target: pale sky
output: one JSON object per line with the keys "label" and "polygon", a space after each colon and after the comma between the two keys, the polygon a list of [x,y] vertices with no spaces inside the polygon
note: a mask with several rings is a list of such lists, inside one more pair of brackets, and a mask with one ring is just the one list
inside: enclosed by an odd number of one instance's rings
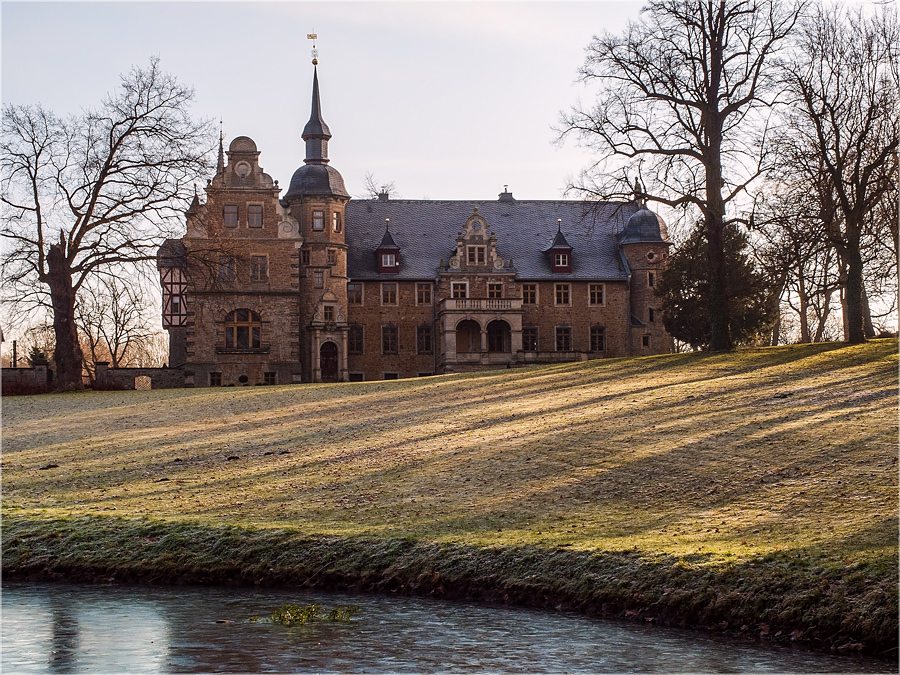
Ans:
{"label": "pale sky", "polygon": [[561,199],[567,181],[590,163],[590,155],[571,140],[559,147],[553,143],[560,111],[592,95],[576,78],[591,36],[605,31],[620,33],[629,19],[638,19],[642,2],[282,2],[260,3],[218,2],[2,2],[2,97],[4,103],[38,103],[62,115],[93,105],[117,85],[119,74],[158,55],[163,68],[196,90],[195,116],[223,118],[226,142],[238,135],[252,136],[261,151],[260,165],[285,188],[305,155],[300,133],[309,116],[312,69],[308,33],[317,32],[323,115],[333,134],[329,150],[332,165],[342,173],[351,195],[362,195],[367,171],[381,183],[393,181],[401,197],[415,199],[494,199],[506,183],[518,199]]}

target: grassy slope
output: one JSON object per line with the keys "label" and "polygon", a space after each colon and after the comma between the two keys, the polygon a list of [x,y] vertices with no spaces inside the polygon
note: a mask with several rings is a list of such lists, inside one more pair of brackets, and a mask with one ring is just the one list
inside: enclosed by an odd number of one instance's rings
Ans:
{"label": "grassy slope", "polygon": [[134,578],[266,581],[403,586],[438,592],[553,604],[562,601],[592,611],[625,612],[655,620],[698,622],[772,634],[779,630],[830,644],[863,642],[868,650],[889,651],[897,642],[897,340],[880,340],[862,346],[814,345],[748,350],[726,355],[680,355],[599,361],[474,375],[353,384],[96,393],[8,398],[3,401],[3,567],[7,573],[90,570]]}

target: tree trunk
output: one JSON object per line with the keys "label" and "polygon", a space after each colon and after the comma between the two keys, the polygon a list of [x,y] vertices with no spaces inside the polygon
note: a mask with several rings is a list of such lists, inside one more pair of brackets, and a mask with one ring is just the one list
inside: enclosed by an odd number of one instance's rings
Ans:
{"label": "tree trunk", "polygon": [[706,230],[708,246],[709,278],[709,297],[710,347],[711,351],[730,351],[733,347],[730,331],[729,293],[727,287],[727,272],[725,258],[724,229],[724,204],[721,193],[722,175],[718,143],[711,143],[714,149],[710,151],[706,164],[706,187],[707,197]]}
{"label": "tree trunk", "polygon": [[75,309],[76,295],[72,282],[72,277],[65,254],[61,245],[52,245],[47,255],[48,281],[54,316],[55,345],[54,359],[57,367],[56,380],[58,391],[69,391],[83,388],[82,367],[83,355],[78,338],[75,320]]}
{"label": "tree trunk", "polygon": [[844,309],[845,313],[845,341],[852,344],[857,344],[865,342],[865,336],[863,322],[863,264],[860,252],[858,247],[849,247],[846,253],[847,271]]}
{"label": "tree trunk", "polygon": [[872,320],[871,311],[868,299],[868,295],[863,282],[861,302],[863,317],[863,326],[866,339],[871,339],[875,337],[876,333]]}

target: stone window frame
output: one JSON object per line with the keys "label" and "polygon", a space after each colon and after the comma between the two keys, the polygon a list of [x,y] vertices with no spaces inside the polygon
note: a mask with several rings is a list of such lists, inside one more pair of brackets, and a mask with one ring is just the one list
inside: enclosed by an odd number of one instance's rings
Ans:
{"label": "stone window frame", "polygon": [[261,254],[255,254],[250,256],[250,273],[249,280],[252,282],[264,282],[268,281],[268,256]]}
{"label": "stone window frame", "polygon": [[[226,314],[223,324],[225,339],[225,349],[254,351],[261,348],[261,335],[262,321],[259,314],[247,308],[238,308]],[[242,346],[242,337],[246,337],[246,345]],[[248,313],[242,316],[244,312]]]}
{"label": "stone window frame", "polygon": [[555,283],[554,295],[555,305],[560,306],[571,306],[572,292],[571,283]]}
{"label": "stone window frame", "polygon": [[651,346],[651,335],[649,334],[644,334],[641,336],[642,340],[642,348],[650,348]]}
{"label": "stone window frame", "polygon": [[391,323],[381,325],[382,339],[382,355],[399,355],[399,334],[398,325]]}
{"label": "stone window frame", "polygon": [[590,338],[590,350],[593,352],[600,352],[605,351],[606,339],[606,333],[605,326],[598,324],[590,326],[589,340]]}
{"label": "stone window frame", "polygon": [[468,281],[451,281],[451,299],[466,299],[469,297],[468,288]]}
{"label": "stone window frame", "polygon": [[[522,341],[523,351],[530,352],[535,352],[539,351],[539,328],[536,326],[524,326],[522,329]],[[530,338],[533,334],[533,340]]]}
{"label": "stone window frame", "polygon": [[651,307],[648,307],[648,321],[651,323],[655,323],[656,312],[655,308]]}
{"label": "stone window frame", "polygon": [[383,372],[383,380],[400,380],[400,372]]}
{"label": "stone window frame", "polygon": [[222,255],[219,259],[219,266],[218,279],[221,281],[235,281],[236,277],[236,259],[232,256]]}
{"label": "stone window frame", "polygon": [[606,306],[606,300],[605,283],[589,283],[589,305],[601,307]]}
{"label": "stone window frame", "polygon": [[209,372],[209,387],[222,387],[222,372]]}
{"label": "stone window frame", "polygon": [[492,282],[487,284],[487,291],[489,299],[501,299],[503,296],[503,283]]}
{"label": "stone window frame", "polygon": [[434,333],[433,326],[429,323],[424,322],[416,327],[416,340],[417,354],[422,355],[432,355],[434,352]]}
{"label": "stone window frame", "polygon": [[277,384],[277,373],[273,371],[267,371],[263,373],[263,383],[267,385],[273,385]]}
{"label": "stone window frame", "polygon": [[416,284],[416,305],[431,305],[433,301],[432,283],[428,282],[421,282]]}
{"label": "stone window frame", "polygon": [[300,253],[301,261],[301,265],[310,265],[310,249],[301,249]]}
{"label": "stone window frame", "polygon": [[337,250],[329,247],[326,251],[326,264],[333,266],[337,264]]}
{"label": "stone window frame", "polygon": [[239,224],[239,205],[235,204],[224,204],[222,208],[223,218],[223,224],[227,227],[237,227]]}
{"label": "stone window frame", "polygon": [[363,291],[364,284],[361,282],[348,282],[347,287],[348,304],[362,306],[364,302],[364,289]]}
{"label": "stone window frame", "polygon": [[656,271],[648,271],[647,283],[649,288],[654,288],[656,280]]}
{"label": "stone window frame", "polygon": [[363,325],[358,323],[351,323],[348,328],[348,353],[354,355],[359,355],[364,353],[365,345],[365,330]]}
{"label": "stone window frame", "polygon": [[324,209],[320,210],[315,208],[311,213],[311,230],[317,232],[324,231],[325,213]]}
{"label": "stone window frame", "polygon": [[381,282],[381,304],[384,306],[394,306],[398,305],[399,291],[398,282]]}
{"label": "stone window frame", "polygon": [[314,288],[324,288],[324,270],[313,270],[313,284]]}
{"label": "stone window frame", "polygon": [[335,309],[335,305],[323,305],[323,321],[327,323],[334,323],[336,314]]}
{"label": "stone window frame", "polygon": [[[263,215],[264,211],[263,204],[261,203],[247,203],[247,227],[257,229],[263,227],[264,219]],[[258,219],[254,217],[258,215]]]}
{"label": "stone window frame", "polygon": [[332,216],[332,229],[334,233],[341,233],[343,228],[342,219],[342,215],[340,211],[333,211]]}
{"label": "stone window frame", "polygon": [[487,258],[487,247],[484,245],[467,245],[467,255],[466,259],[468,265],[485,265]]}
{"label": "stone window frame", "polygon": [[365,374],[362,372],[348,372],[348,382],[361,382],[365,381]]}
{"label": "stone window frame", "polygon": [[572,327],[569,325],[557,325],[555,328],[555,351],[562,352],[568,352],[573,351],[572,338]]}
{"label": "stone window frame", "polygon": [[522,305],[534,305],[538,304],[538,283],[522,283]]}

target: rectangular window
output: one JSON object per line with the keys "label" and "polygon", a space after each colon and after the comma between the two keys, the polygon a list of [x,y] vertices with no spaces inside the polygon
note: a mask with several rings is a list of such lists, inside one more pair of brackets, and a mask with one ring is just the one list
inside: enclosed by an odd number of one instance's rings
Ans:
{"label": "rectangular window", "polygon": [[462,299],[467,298],[467,282],[451,282],[451,292],[452,298],[457,299]]}
{"label": "rectangular window", "polygon": [[319,210],[314,210],[312,213],[312,230],[317,231],[324,231],[324,212]]}
{"label": "rectangular window", "polygon": [[399,378],[399,373],[393,372],[386,372],[383,374],[384,380],[398,380]]}
{"label": "rectangular window", "polygon": [[502,298],[502,291],[503,285],[500,283],[488,283],[488,298],[492,298],[497,299]]}
{"label": "rectangular window", "polygon": [[522,284],[522,296],[523,304],[537,304],[537,284],[533,283]]}
{"label": "rectangular window", "polygon": [[340,233],[342,230],[342,220],[340,212],[335,211],[333,214],[333,231],[336,233]]}
{"label": "rectangular window", "polygon": [[222,372],[210,372],[209,375],[209,386],[213,387],[217,387],[222,386]]}
{"label": "rectangular window", "polygon": [[555,297],[557,305],[570,305],[570,284],[555,284]]}
{"label": "rectangular window", "polygon": [[590,331],[590,350],[596,352],[605,350],[605,329],[601,326],[591,326]]}
{"label": "rectangular window", "polygon": [[223,281],[234,281],[235,277],[235,259],[231,257],[223,256],[220,258],[219,279]]}
{"label": "rectangular window", "polygon": [[335,322],[335,307],[331,305],[327,305],[323,307],[323,320],[326,322]]}
{"label": "rectangular window", "polygon": [[361,282],[351,282],[347,284],[348,302],[349,304],[358,305],[363,305],[363,286]]}
{"label": "rectangular window", "polygon": [[250,281],[267,281],[267,256],[255,255],[250,257]]}
{"label": "rectangular window", "polygon": [[467,263],[473,265],[481,265],[485,264],[486,258],[486,246],[469,246],[467,249]]}
{"label": "rectangular window", "polygon": [[350,354],[364,354],[364,329],[362,325],[358,324],[352,324],[349,326],[348,337],[348,350]]}
{"label": "rectangular window", "polygon": [[381,263],[382,268],[391,268],[396,267],[396,254],[392,253],[384,253],[381,257],[382,262]]}
{"label": "rectangular window", "polygon": [[604,305],[604,298],[605,284],[589,284],[589,301],[590,305],[600,306]]}
{"label": "rectangular window", "polygon": [[556,351],[572,351],[571,327],[567,326],[556,326]]}
{"label": "rectangular window", "polygon": [[382,305],[397,305],[397,283],[382,283],[381,287],[382,295]]}
{"label": "rectangular window", "polygon": [[648,272],[648,286],[650,287],[654,287],[655,283],[656,273],[652,271]]}
{"label": "rectangular window", "polygon": [[316,288],[324,288],[324,272],[321,270],[316,270],[313,272],[314,286]]}
{"label": "rectangular window", "polygon": [[556,253],[554,256],[554,267],[568,267],[569,263],[569,257],[567,253]]}
{"label": "rectangular window", "polygon": [[522,330],[523,350],[526,351],[534,352],[538,351],[538,327],[524,327]]}
{"label": "rectangular window", "polygon": [[648,314],[649,322],[655,322],[655,309],[653,308],[648,308]]}
{"label": "rectangular window", "polygon": [[264,372],[264,384],[269,385],[276,385],[276,372]]}
{"label": "rectangular window", "polygon": [[433,330],[431,324],[423,324],[417,327],[417,354],[433,354]]}
{"label": "rectangular window", "polygon": [[650,346],[650,335],[642,335],[642,347],[646,347],[649,348]]}
{"label": "rectangular window", "polygon": [[310,251],[307,249],[301,251],[301,264],[306,265],[310,265]]}
{"label": "rectangular window", "polygon": [[389,355],[398,353],[398,329],[396,325],[390,324],[382,326],[382,353]]}
{"label": "rectangular window", "polygon": [[432,300],[432,288],[430,283],[417,283],[417,304],[431,304]]}
{"label": "rectangular window", "polygon": [[234,227],[238,225],[238,205],[223,205],[223,212],[224,224],[230,227]]}
{"label": "rectangular window", "polygon": [[360,382],[364,381],[364,373],[349,373],[348,376],[350,382]]}
{"label": "rectangular window", "polygon": [[258,228],[263,226],[263,209],[262,205],[252,205],[248,205],[248,227],[253,227]]}
{"label": "rectangular window", "polygon": [[326,261],[328,265],[335,265],[336,263],[337,254],[336,250],[332,249],[327,249],[326,254]]}

